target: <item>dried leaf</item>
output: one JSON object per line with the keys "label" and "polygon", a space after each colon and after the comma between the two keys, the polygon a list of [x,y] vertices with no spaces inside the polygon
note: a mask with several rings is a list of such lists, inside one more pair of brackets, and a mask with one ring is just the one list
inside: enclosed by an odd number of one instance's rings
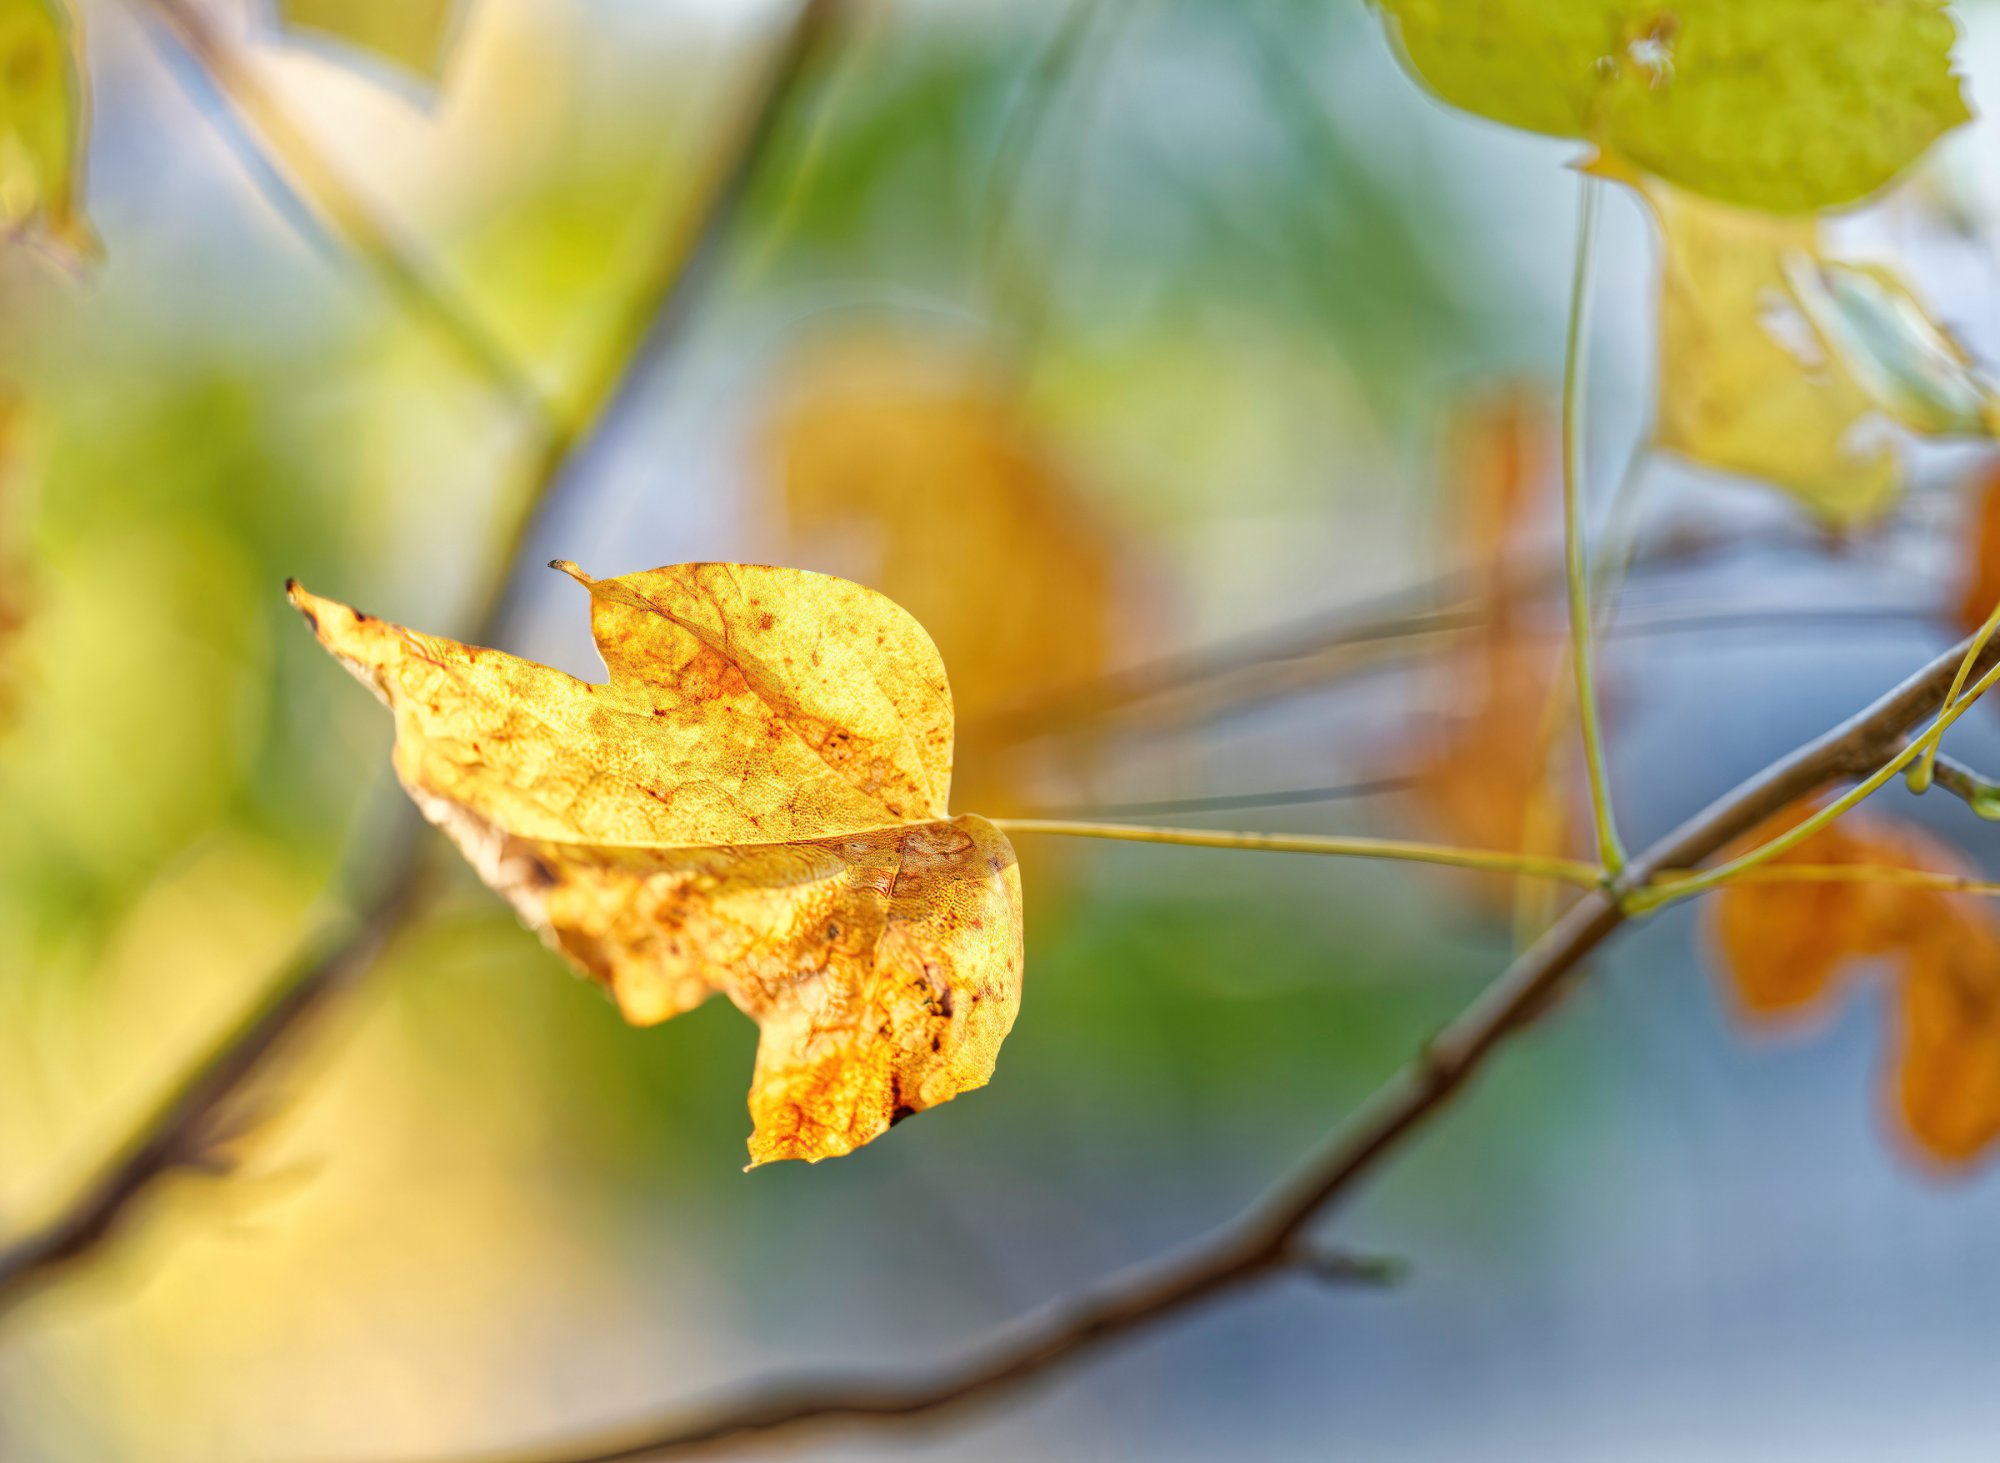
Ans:
{"label": "dried leaf", "polygon": [[847,1153],[903,1117],[986,1082],[1018,1005],[1022,952],[1018,871],[1005,837],[979,818],[948,815],[954,713],[942,663],[921,626],[886,598],[843,580],[784,568],[700,563],[599,580],[560,564],[591,591],[593,631],[610,679],[597,686],[515,657],[418,633],[291,589],[322,643],[388,703],[396,717],[395,770],[413,799],[547,942],[608,988],[634,1023],[660,1022],[721,991],[763,1031],[752,1094],[752,1162]]}
{"label": "dried leaf", "polygon": [[1659,219],[1664,241],[1659,317],[1656,443],[1706,465],[1768,481],[1783,488],[1832,526],[1846,526],[1874,518],[1894,503],[1903,486],[1903,468],[1893,444],[1868,434],[1879,405],[1856,379],[1844,358],[1830,348],[1792,292],[1787,270],[1818,260],[1821,241],[1816,223],[1739,210],[1648,179],[1639,188]]}
{"label": "dried leaf", "polygon": [[1854,202],[1877,190],[1919,157],[1938,136],[1970,118],[1949,58],[1956,32],[1942,0],[1512,0],[1378,0],[1405,63],[1420,83],[1454,106],[1533,132],[1588,140],[1645,171],[1715,199],[1776,212],[1805,213]]}
{"label": "dried leaf", "polygon": [[[1718,968],[1744,1020],[1759,1026],[1794,1020],[1828,1003],[1844,979],[1872,961],[1896,986],[1900,1024],[1893,1079],[1894,1101],[1904,1130],[1931,1158],[1959,1166],[1985,1154],[2000,1136],[2000,927],[1993,906],[1978,897],[1887,882],[1757,883],[1726,884],[1710,903],[1709,926]],[[1849,814],[1770,862],[1774,865],[1875,865],[1965,876],[1970,872],[1957,854],[1916,829],[1884,819],[1862,820]],[[1757,846],[1797,825],[1811,809],[1801,804],[1747,837],[1737,851]]]}
{"label": "dried leaf", "polygon": [[1982,1155],[2000,1136],[2000,935],[1987,911],[1957,907],[1942,897],[1931,919],[1912,943],[1899,1006],[1900,1028],[1894,1080],[1898,1112],[1911,1137],[1931,1156],[1947,1164],[1964,1164]]}
{"label": "dried leaf", "polygon": [[[1742,1018],[1760,1026],[1790,1020],[1810,1011],[1838,991],[1838,979],[1860,961],[1893,954],[1923,922],[1935,893],[1887,884],[1742,882],[1726,885],[1710,901],[1710,932],[1719,970]],[[1811,865],[1936,867],[1949,860],[1910,832],[1849,815],[1771,861],[1774,867]],[[1737,852],[1747,851],[1791,830],[1814,810],[1802,804],[1763,825],[1742,842]]]}
{"label": "dried leaf", "polygon": [[[975,357],[935,344],[884,335],[839,338],[816,347],[793,365],[775,395],[767,446],[778,500],[779,556],[840,571],[871,584],[909,609],[928,628],[950,665],[960,718],[975,737],[993,718],[1088,682],[1106,670],[1119,637],[1118,541],[1089,507],[1026,421],[997,373]],[[1023,799],[998,746],[966,744],[967,760],[977,769],[974,801],[996,812],[1013,811]]]}
{"label": "dried leaf", "polygon": [[278,12],[284,26],[295,30],[319,34],[435,82],[441,76],[457,0],[279,0]]}
{"label": "dried leaf", "polygon": [[76,27],[62,0],[0,0],[0,234],[42,240],[77,258],[94,258],[99,247],[82,213],[80,201],[86,114],[84,82]]}

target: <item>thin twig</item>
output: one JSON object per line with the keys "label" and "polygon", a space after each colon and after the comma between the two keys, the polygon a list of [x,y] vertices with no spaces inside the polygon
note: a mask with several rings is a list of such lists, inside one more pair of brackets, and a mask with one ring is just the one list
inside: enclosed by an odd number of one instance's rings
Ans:
{"label": "thin twig", "polygon": [[1022,816],[1047,819],[1077,819],[1194,814],[1306,805],[1364,799],[1405,790],[1414,785],[1415,778],[1406,774],[1362,779],[1350,782],[1240,793],[1201,795],[1127,802],[1035,808]]}
{"label": "thin twig", "polygon": [[158,24],[144,27],[154,41],[173,44],[192,66],[193,80],[210,93],[213,105],[203,110],[230,124],[219,130],[243,154],[256,179],[279,191],[280,212],[323,232],[372,273],[403,311],[433,329],[511,403],[547,426],[559,415],[537,385],[513,357],[326,154],[265,83],[254,66],[192,0],[130,0]]}
{"label": "thin twig", "polygon": [[[1971,673],[1973,660],[2000,629],[2000,602],[1996,602],[1988,616],[1975,633],[1969,649],[1948,692],[1940,714],[1949,714],[1957,703]],[[1940,743],[1934,742],[1907,774],[1908,785],[1913,792],[1920,794],[1927,790],[1933,779]]]}
{"label": "thin twig", "polygon": [[[1730,883],[1850,883],[1897,886],[1986,897],[2000,895],[2000,883],[1966,876],[1900,866],[1863,864],[1841,865],[1789,864],[1769,864],[1743,871],[1734,876]],[[1672,875],[1662,874],[1662,879],[1670,879]]]}
{"label": "thin twig", "polygon": [[[262,1000],[150,1111],[95,1179],[47,1224],[0,1250],[0,1309],[105,1244],[139,1197],[167,1173],[207,1166],[229,1105],[263,1067],[286,1033],[297,1028],[374,963],[417,900],[418,880],[406,878],[388,883],[362,916],[341,918],[320,934],[315,946],[275,982]],[[385,863],[414,874],[415,820],[400,823]]]}
{"label": "thin twig", "polygon": [[1011,834],[1032,834],[1216,849],[1228,849],[1415,862],[1466,869],[1510,873],[1590,886],[1604,882],[1605,869],[1575,860],[1367,837],[1203,830],[1051,819],[995,818],[994,825]]}
{"label": "thin twig", "polygon": [[[221,1117],[246,1086],[295,1043],[314,1015],[367,970],[416,907],[425,842],[415,815],[403,808],[391,831],[362,861],[367,891],[270,988],[250,1015],[219,1039],[159,1104],[150,1109],[105,1167],[48,1223],[0,1251],[0,1311],[104,1246],[130,1217],[138,1201],[166,1176],[204,1161]],[[804,0],[755,91],[755,100],[692,227],[676,219],[669,246],[641,282],[589,379],[583,397],[600,423],[614,410],[635,377],[679,340],[749,184],[766,152],[778,119],[839,8],[841,0]],[[519,550],[551,508],[592,433],[587,429],[554,432],[538,454],[506,540],[507,556],[477,614],[482,640],[503,619]]]}
{"label": "thin twig", "polygon": [[[1507,1040],[1553,1006],[1582,962],[1627,922],[1620,887],[1586,892],[1458,1017],[1384,1085],[1290,1180],[1180,1255],[1131,1271],[1091,1294],[1046,1308],[1002,1330],[954,1364],[928,1374],[784,1379],[626,1429],[616,1436],[508,1456],[506,1463],[619,1463],[720,1452],[735,1446],[894,1426],[971,1408],[1051,1377],[1097,1352],[1285,1273],[1312,1227],[1437,1116]],[[1832,783],[1858,777],[1880,766],[1939,705],[1967,647],[1961,643],[1853,718],[1767,767],[1640,854],[1625,872],[1628,886],[1664,870],[1695,867],[1780,810]],[[2000,662],[1998,645],[1981,654],[1979,668]]]}
{"label": "thin twig", "polygon": [[1627,859],[1616,826],[1595,676],[1589,576],[1581,502],[1585,467],[1584,421],[1593,253],[1601,186],[1597,177],[1582,177],[1565,355],[1562,412],[1562,470],[1565,578],[1569,626],[1569,652],[1598,856],[1614,875],[1623,872]]}
{"label": "thin twig", "polygon": [[1953,757],[1940,753],[1934,759],[1932,778],[1934,785],[1961,799],[1982,819],[1992,820],[2000,817],[2000,784]]}
{"label": "thin twig", "polygon": [[[1386,644],[1404,651],[1411,642],[1476,628],[1483,620],[1477,605],[1465,596],[1474,576],[1460,568],[1426,582],[1301,619],[1288,625],[1126,667],[982,719],[971,730],[992,745],[1004,747],[1088,727],[1173,695],[1201,698],[1203,703],[1248,707],[1333,678],[1335,666],[1345,668]],[[1798,536],[1721,538],[1709,530],[1685,529],[1664,535],[1633,563],[1633,573],[1649,573],[1701,562],[1718,553],[1800,546]],[[1508,577],[1498,590],[1511,600],[1532,598],[1563,583],[1562,564],[1557,558]]]}

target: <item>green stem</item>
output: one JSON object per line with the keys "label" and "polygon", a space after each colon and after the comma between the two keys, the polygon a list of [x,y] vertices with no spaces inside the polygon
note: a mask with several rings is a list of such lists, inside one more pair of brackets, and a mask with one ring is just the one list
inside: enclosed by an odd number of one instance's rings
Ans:
{"label": "green stem", "polygon": [[1659,882],[1630,892],[1623,901],[1627,913],[1643,913],[1720,886],[1794,849],[1880,789],[1940,741],[1945,731],[2000,679],[2000,665],[1985,674],[1950,710],[1941,711],[1930,727],[1878,771],[1786,833],[1736,859],[1706,871],[1683,878],[1662,878]]}
{"label": "green stem", "polygon": [[[1606,514],[1604,538],[1611,547],[1592,567],[1589,590],[1591,623],[1596,641],[1605,639],[1617,614],[1624,586],[1638,551],[1641,491],[1650,457],[1650,428],[1632,448]],[[1556,757],[1557,741],[1567,714],[1570,686],[1560,681],[1550,688],[1536,739],[1537,787],[1529,806],[1523,848],[1534,849],[1542,836],[1560,836],[1556,800],[1565,768]],[[1517,890],[1514,909],[1515,948],[1526,948],[1552,911],[1550,888],[1522,883]]]}
{"label": "green stem", "polygon": [[1570,626],[1570,654],[1599,856],[1613,877],[1623,872],[1627,859],[1615,826],[1594,673],[1591,593],[1580,504],[1583,467],[1584,368],[1588,331],[1592,255],[1599,201],[1598,179],[1585,177],[1582,181],[1566,345],[1563,392],[1562,461],[1566,585]]}
{"label": "green stem", "polygon": [[2000,784],[1951,757],[1938,752],[1933,757],[1934,785],[1963,800],[1975,815],[1986,821],[2000,821]]}
{"label": "green stem", "polygon": [[1905,867],[1863,864],[1845,865],[1807,865],[1788,864],[1747,870],[1737,876],[1736,882],[1776,884],[1797,883],[1812,884],[1835,883],[1880,884],[1986,897],[2000,895],[2000,883],[1971,877]]}
{"label": "green stem", "polygon": [[1011,834],[1037,834],[1183,846],[1385,859],[1542,877],[1585,886],[1601,885],[1606,871],[1596,866],[1576,861],[1406,841],[1358,837],[1268,834],[1264,833],[1199,830],[1079,821],[1034,819],[992,819],[993,825]]}
{"label": "green stem", "polygon": [[[1957,704],[1972,669],[2000,625],[2000,601],[1995,606],[1967,649],[1943,704],[1941,714],[1950,712]],[[1909,773],[1908,784],[1912,792],[1922,794],[1928,790],[1933,780],[1939,743],[1933,743]]]}

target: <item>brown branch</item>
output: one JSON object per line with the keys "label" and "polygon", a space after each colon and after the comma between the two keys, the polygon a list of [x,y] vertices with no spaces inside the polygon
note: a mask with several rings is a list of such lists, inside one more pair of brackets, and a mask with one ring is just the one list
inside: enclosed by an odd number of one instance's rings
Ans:
{"label": "brown branch", "polygon": [[[105,1167],[48,1223],[0,1251],[0,1310],[102,1248],[131,1217],[139,1201],[171,1173],[210,1166],[230,1109],[253,1080],[291,1049],[314,1016],[366,972],[418,905],[424,841],[420,823],[401,805],[393,829],[364,857],[366,890],[269,989],[250,1014],[218,1041],[141,1121]],[[840,0],[803,0],[755,93],[755,99],[690,226],[676,217],[666,247],[636,289],[583,389],[586,421],[600,423],[612,414],[644,368],[680,341],[754,175],[767,154],[780,116],[841,7]],[[483,600],[477,637],[485,640],[505,615],[514,562],[571,473],[593,430],[552,431],[539,446],[506,543],[506,556]]]}
{"label": "brown branch", "polygon": [[264,997],[146,1116],[95,1179],[46,1225],[0,1250],[0,1309],[106,1244],[146,1191],[171,1172],[214,1168],[232,1104],[293,1033],[372,965],[418,900],[416,823],[411,817],[399,823],[382,860],[390,878],[360,918],[348,917],[333,923],[301,958],[274,982]]}
{"label": "brown branch", "polygon": [[[1097,1293],[1049,1308],[1004,1329],[953,1367],[909,1378],[836,1377],[775,1382],[594,1441],[508,1457],[507,1463],[617,1463],[724,1451],[737,1445],[893,1425],[991,1402],[1105,1348],[1299,1267],[1311,1228],[1445,1108],[1505,1041],[1555,1004],[1584,960],[1626,923],[1619,896],[1661,871],[1695,867],[1783,808],[1829,784],[1866,775],[1891,758],[1912,730],[1938,709],[1966,651],[1960,644],[1851,719],[1767,767],[1640,854],[1617,888],[1587,893],[1398,1073],[1287,1182],[1184,1253],[1117,1277]],[[1979,670],[2000,662],[2000,643],[1982,653]]]}

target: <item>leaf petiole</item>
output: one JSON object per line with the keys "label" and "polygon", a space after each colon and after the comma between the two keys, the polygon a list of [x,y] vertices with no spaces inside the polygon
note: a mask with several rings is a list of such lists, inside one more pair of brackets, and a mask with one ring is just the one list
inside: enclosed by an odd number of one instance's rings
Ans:
{"label": "leaf petiole", "polygon": [[1615,825],[1595,680],[1592,644],[1592,587],[1587,565],[1581,509],[1581,480],[1583,468],[1584,364],[1587,343],[1592,259],[1600,190],[1598,179],[1587,176],[1582,181],[1565,353],[1562,416],[1562,470],[1565,574],[1570,628],[1570,653],[1598,851],[1606,869],[1615,876],[1623,872],[1627,859]]}
{"label": "leaf petiole", "polygon": [[1595,865],[1566,859],[1461,848],[1427,843],[1362,837],[1274,834],[1254,832],[1215,831],[1082,821],[998,818],[987,820],[1007,833],[1089,838],[1139,843],[1367,858],[1423,863],[1546,878],[1589,887],[1601,886],[1607,871]]}
{"label": "leaf petiole", "polygon": [[[1941,714],[1951,711],[1958,703],[1971,670],[2000,626],[2000,602],[1996,602],[1994,608],[1971,642],[1961,662],[1941,709]],[[1911,791],[1920,795],[1928,790],[1934,778],[1939,743],[1933,743],[1925,752],[1919,762],[1909,770],[1907,781]]]}

